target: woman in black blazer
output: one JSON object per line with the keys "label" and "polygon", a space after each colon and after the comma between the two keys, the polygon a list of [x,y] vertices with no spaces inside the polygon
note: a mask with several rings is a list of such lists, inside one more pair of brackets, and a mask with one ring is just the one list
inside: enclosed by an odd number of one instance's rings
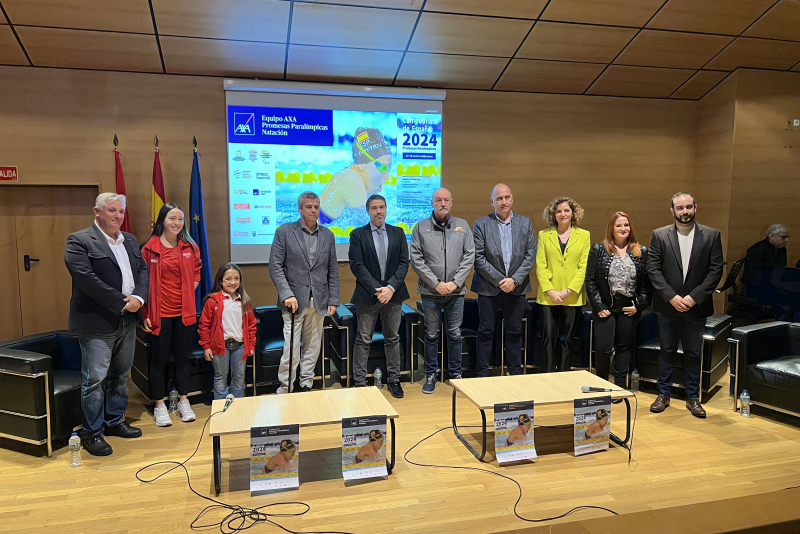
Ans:
{"label": "woman in black blazer", "polygon": [[643,310],[649,305],[650,291],[646,270],[647,249],[637,242],[629,216],[623,212],[615,212],[609,220],[605,240],[592,246],[587,263],[586,286],[588,297],[593,309],[594,346],[596,353],[595,365],[598,377],[608,380],[611,355],[615,351],[614,366],[614,384],[625,389],[630,364],[634,334]]}

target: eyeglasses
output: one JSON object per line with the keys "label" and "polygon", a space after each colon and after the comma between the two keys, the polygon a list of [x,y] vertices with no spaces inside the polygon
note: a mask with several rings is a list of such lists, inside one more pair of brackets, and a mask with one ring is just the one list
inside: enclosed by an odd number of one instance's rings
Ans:
{"label": "eyeglasses", "polygon": [[355,144],[364,155],[365,155],[373,162],[380,173],[385,174],[389,172],[390,170],[389,166],[385,164],[378,161],[369,154],[360,144],[356,142]]}

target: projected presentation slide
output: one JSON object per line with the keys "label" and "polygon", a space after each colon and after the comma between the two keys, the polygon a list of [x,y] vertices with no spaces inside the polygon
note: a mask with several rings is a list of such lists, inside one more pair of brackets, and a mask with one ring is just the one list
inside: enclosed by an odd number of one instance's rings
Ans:
{"label": "projected presentation slide", "polygon": [[379,193],[387,199],[387,222],[403,228],[409,240],[414,223],[431,215],[431,193],[441,185],[442,122],[441,107],[437,101],[435,108],[425,111],[425,103],[414,103],[424,111],[419,113],[285,107],[259,107],[247,105],[228,105],[229,177],[232,257],[239,261],[267,261],[267,252],[259,246],[271,245],[277,226],[299,220],[297,201],[300,192],[313,191],[320,196],[320,222],[334,233],[337,244],[348,244],[351,230],[370,222],[364,205],[369,195]]}

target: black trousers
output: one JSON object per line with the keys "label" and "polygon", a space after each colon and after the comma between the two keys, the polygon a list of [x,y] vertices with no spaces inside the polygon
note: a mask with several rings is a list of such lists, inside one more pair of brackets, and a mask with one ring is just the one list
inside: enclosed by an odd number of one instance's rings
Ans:
{"label": "black trousers", "polygon": [[547,372],[564,371],[571,371],[573,340],[578,315],[581,311],[581,306],[544,305],[540,305],[542,320],[542,337],[543,345],[547,359]]}
{"label": "black trousers", "polygon": [[[501,291],[497,296],[478,295],[479,317],[479,326],[477,338],[477,376],[488,376],[488,364],[495,332],[496,323],[498,315],[502,314],[505,335],[506,359],[506,364],[511,375],[521,374],[522,355],[522,322],[524,313],[525,295],[515,295]],[[498,352],[501,347],[497,347]]]}
{"label": "black trousers", "polygon": [[638,311],[634,316],[627,316],[621,311],[612,311],[608,317],[602,318],[594,312],[592,316],[593,320],[595,359],[595,364],[597,375],[604,380],[608,380],[610,371],[610,363],[612,352],[614,352],[614,382],[618,387],[627,388],[627,380],[632,354],[632,348],[635,331],[641,315]]}
{"label": "black trousers", "polygon": [[161,318],[161,329],[158,336],[154,336],[151,345],[151,359],[149,369],[149,380],[151,392],[151,399],[155,401],[167,398],[165,370],[169,354],[172,353],[174,359],[176,372],[176,387],[180,395],[188,395],[190,387],[190,346],[193,334],[193,325],[188,327],[183,324],[182,316]]}

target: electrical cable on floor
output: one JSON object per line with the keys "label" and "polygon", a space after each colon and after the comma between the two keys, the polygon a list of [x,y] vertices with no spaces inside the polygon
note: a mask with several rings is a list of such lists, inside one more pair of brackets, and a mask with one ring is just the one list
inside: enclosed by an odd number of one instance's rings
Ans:
{"label": "electrical cable on floor", "polygon": [[[205,430],[211,418],[223,412],[218,411],[211,414],[205,422],[195,451],[185,460],[181,462],[173,461],[161,461],[150,464],[138,470],[136,474],[137,480],[144,483],[152,483],[176,469],[182,468],[186,476],[187,483],[191,492],[201,498],[213,503],[202,510],[192,522],[190,526],[191,530],[198,530],[219,527],[220,532],[224,534],[231,534],[243,531],[259,524],[265,523],[276,527],[289,534],[301,534],[300,532],[291,530],[278,523],[273,519],[283,517],[300,517],[309,512],[311,508],[309,504],[299,501],[288,501],[268,504],[260,507],[252,508],[224,503],[199,493],[192,487],[189,473],[185,464],[195,456],[199,449],[205,434]],[[174,466],[151,479],[144,479],[140,475],[143,471],[158,465],[172,465]],[[198,524],[205,515],[218,510],[227,510],[229,513],[219,521],[206,524]],[[277,506],[290,506],[303,507],[301,511],[290,513],[268,513],[263,511]],[[303,534],[354,534],[349,532],[333,531],[303,531]]]}

